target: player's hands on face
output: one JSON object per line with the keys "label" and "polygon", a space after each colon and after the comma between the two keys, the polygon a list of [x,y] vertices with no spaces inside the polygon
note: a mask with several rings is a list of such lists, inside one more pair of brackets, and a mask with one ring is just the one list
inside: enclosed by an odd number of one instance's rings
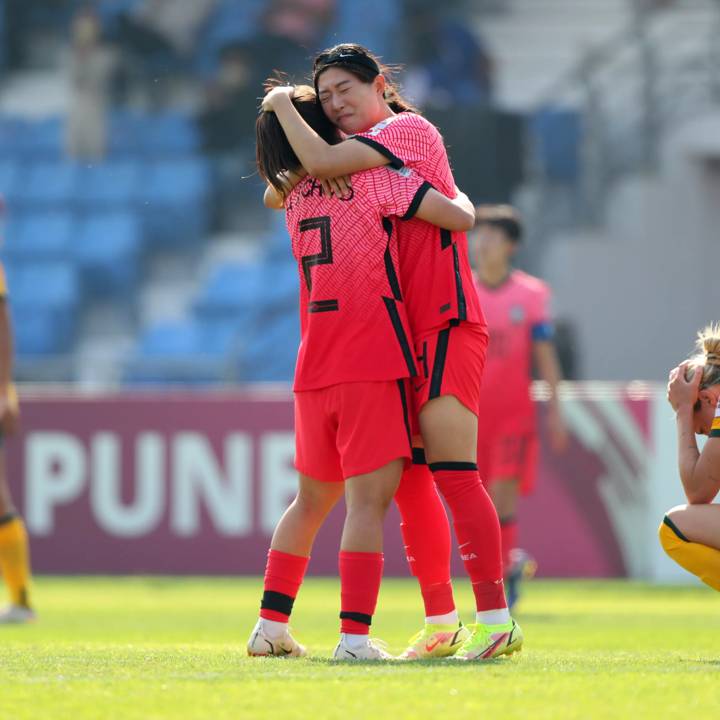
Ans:
{"label": "player's hands on face", "polygon": [[325,195],[328,197],[333,194],[342,199],[350,198],[352,195],[352,184],[351,177],[348,175],[322,180],[322,184]]}
{"label": "player's hands on face", "polygon": [[698,398],[699,387],[703,374],[701,368],[696,368],[691,379],[686,380],[686,372],[690,365],[689,361],[685,361],[671,371],[669,375],[669,380],[667,388],[667,398],[673,409],[676,413],[680,407],[693,407]]}
{"label": "player's hands on face", "polygon": [[569,442],[569,434],[560,410],[555,406],[551,405],[549,411],[547,419],[547,425],[549,433],[550,442],[552,450],[557,453],[563,453],[567,449]]}
{"label": "player's hands on face", "polygon": [[275,108],[274,105],[275,101],[282,97],[287,97],[292,100],[294,93],[294,86],[279,86],[273,88],[268,91],[262,101],[261,109],[266,112],[273,112]]}

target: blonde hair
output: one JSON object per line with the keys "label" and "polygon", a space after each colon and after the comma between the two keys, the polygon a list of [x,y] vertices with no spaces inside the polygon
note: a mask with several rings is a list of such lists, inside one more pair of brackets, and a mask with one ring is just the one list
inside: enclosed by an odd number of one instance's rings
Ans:
{"label": "blonde hair", "polygon": [[685,376],[689,380],[696,370],[701,370],[702,378],[698,389],[702,390],[720,383],[720,323],[714,323],[707,326],[698,333],[696,345],[698,352],[689,358],[691,364]]}

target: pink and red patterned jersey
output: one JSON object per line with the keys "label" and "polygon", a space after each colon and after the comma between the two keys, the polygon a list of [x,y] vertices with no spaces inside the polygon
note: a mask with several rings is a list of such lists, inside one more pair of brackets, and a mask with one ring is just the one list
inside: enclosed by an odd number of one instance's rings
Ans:
{"label": "pink and red patterned jersey", "polygon": [[[457,319],[485,326],[485,320],[474,287],[465,234],[443,230],[419,219],[398,223],[401,283],[405,294],[411,328],[417,340]],[[367,131],[350,137],[376,149],[389,160],[389,166],[397,168],[408,167],[416,171],[436,189],[450,198],[455,196],[455,184],[443,140],[437,128],[424,118],[414,113],[404,112],[385,119]]]}
{"label": "pink and red patterned jersey", "polygon": [[530,394],[530,387],[532,379],[532,347],[534,341],[551,339],[552,327],[549,314],[550,289],[544,282],[519,270],[513,270],[505,281],[498,287],[491,288],[477,281],[477,291],[487,320],[490,338],[480,397],[480,415],[496,422],[501,418],[527,418],[530,427],[534,426],[534,410]]}
{"label": "pink and red patterned jersey", "polygon": [[291,192],[286,202],[286,222],[300,274],[301,341],[296,368],[294,390],[301,391],[322,388],[345,382],[391,380],[413,376],[416,372],[409,325],[398,276],[398,250],[394,216],[412,217],[430,186],[420,176],[406,169],[398,171],[383,167],[355,174],[350,199],[324,196],[320,182],[311,177],[305,178]]}

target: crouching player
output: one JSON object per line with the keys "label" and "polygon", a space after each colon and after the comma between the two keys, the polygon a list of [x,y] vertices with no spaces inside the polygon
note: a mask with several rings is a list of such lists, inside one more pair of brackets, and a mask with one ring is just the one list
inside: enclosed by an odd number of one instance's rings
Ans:
{"label": "crouching player", "polygon": [[[714,589],[720,591],[720,505],[711,504],[720,489],[720,325],[711,325],[699,334],[698,345],[699,353],[671,371],[668,387],[668,399],[676,414],[680,479],[689,504],[676,506],[667,512],[659,529],[660,541],[664,549],[673,560]],[[695,434],[710,435],[701,453],[697,446]]]}
{"label": "crouching player", "polygon": [[529,494],[534,485],[538,443],[536,435],[535,409],[530,394],[533,359],[540,377],[547,383],[550,392],[548,421],[553,449],[562,451],[567,443],[567,433],[560,410],[556,390],[561,376],[552,337],[553,331],[548,308],[550,292],[548,286],[540,280],[512,267],[512,260],[522,236],[522,225],[518,215],[510,206],[478,206],[476,210],[476,236],[478,257],[477,288],[490,333],[490,341],[481,390],[478,435],[478,466],[497,510],[501,527],[504,577],[509,608],[517,600],[519,580],[534,573],[535,564],[528,554],[516,547],[517,530],[516,513],[519,494]]}
{"label": "crouching player", "polygon": [[17,425],[19,413],[17,396],[12,381],[12,363],[13,351],[11,325],[7,303],[7,288],[3,269],[0,265],[0,569],[10,594],[10,603],[0,614],[0,624],[21,623],[29,622],[35,620],[35,614],[30,605],[29,592],[30,571],[27,533],[24,524],[13,504],[5,472],[5,452],[2,446],[3,439],[14,431]]}

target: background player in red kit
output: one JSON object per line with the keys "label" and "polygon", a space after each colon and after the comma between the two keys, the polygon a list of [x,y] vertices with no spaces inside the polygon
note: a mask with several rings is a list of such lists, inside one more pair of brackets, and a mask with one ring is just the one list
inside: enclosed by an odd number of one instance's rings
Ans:
{"label": "background player in red kit", "polygon": [[[421,377],[413,383],[414,401],[428,465],[436,485],[451,508],[459,548],[476,596],[476,622],[469,637],[458,621],[449,575],[449,531],[444,510],[426,471],[416,470],[404,478],[396,498],[403,520],[403,536],[413,572],[419,579],[426,610],[426,626],[412,641],[404,656],[410,658],[452,654],[462,660],[486,659],[519,650],[523,640],[521,631],[509,616],[503,588],[500,531],[496,510],[481,482],[476,466],[478,401],[488,333],[473,282],[465,235],[439,229],[415,219],[398,227],[401,283],[405,294]],[[313,82],[326,115],[349,139],[330,146],[304,122],[291,103],[293,88],[276,88],[264,97],[263,108],[277,113],[293,149],[311,174],[324,179],[384,165],[413,168],[445,195],[454,196],[455,186],[442,138],[435,127],[415,112],[387,81],[376,58],[362,46],[344,43],[318,55],[313,66]],[[445,528],[442,532],[428,533],[426,527]]]}
{"label": "background player in red kit", "polygon": [[[289,635],[287,622],[306,567],[314,538],[326,515],[345,491],[347,510],[339,557],[341,586],[341,639],[333,656],[338,659],[384,659],[390,656],[369,639],[369,628],[375,608],[382,572],[382,521],[399,482],[403,465],[411,456],[406,379],[416,374],[406,313],[397,272],[396,230],[391,215],[407,220],[416,215],[461,228],[473,225],[473,207],[464,195],[453,202],[436,192],[415,172],[379,168],[355,176],[355,190],[346,197],[328,196],[314,177],[304,177],[285,197],[286,221],[300,273],[302,335],[295,375],[296,466],[300,474],[299,494],[276,527],[269,555],[260,618],[250,638],[247,651],[254,655],[303,655],[306,651]],[[260,174],[284,194],[287,187],[280,178],[290,170],[298,177],[302,171],[273,113],[262,113],[257,122],[257,155]],[[297,88],[294,104],[332,142],[335,131],[319,108],[312,88]]]}
{"label": "background player in red kit", "polygon": [[546,382],[550,392],[547,421],[552,447],[562,451],[567,443],[567,431],[560,411],[557,394],[560,371],[553,340],[553,328],[549,311],[550,289],[543,281],[511,267],[512,260],[522,236],[522,225],[518,214],[510,206],[479,206],[476,210],[476,235],[478,259],[477,288],[490,331],[490,343],[481,392],[478,437],[478,464],[481,475],[486,481],[499,515],[502,535],[505,584],[510,607],[516,602],[520,578],[534,573],[534,562],[527,554],[516,548],[517,532],[516,511],[519,494],[528,494],[534,486],[537,457],[536,414],[530,393],[533,360],[540,378]]}

